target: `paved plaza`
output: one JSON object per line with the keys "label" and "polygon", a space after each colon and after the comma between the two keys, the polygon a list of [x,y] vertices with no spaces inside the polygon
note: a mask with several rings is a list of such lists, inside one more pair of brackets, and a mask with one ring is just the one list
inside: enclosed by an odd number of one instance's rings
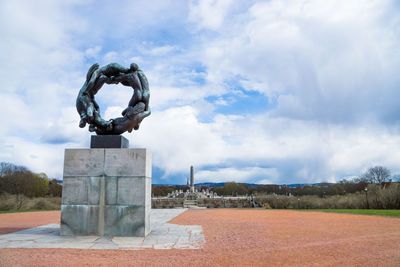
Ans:
{"label": "paved plaza", "polygon": [[65,248],[88,249],[108,249],[137,250],[149,248],[158,249],[198,249],[203,247],[205,243],[202,227],[199,225],[181,225],[166,223],[180,214],[186,211],[186,209],[153,209],[151,212],[151,233],[145,237],[110,237],[88,236],[60,236],[60,228],[59,224],[49,224],[0,236],[0,248]]}
{"label": "paved plaza", "polygon": [[[400,266],[400,219],[387,217],[286,210],[246,209],[205,209],[201,210],[161,209],[152,211],[152,233],[144,239],[128,238],[115,238],[111,239],[95,237],[59,239],[57,226],[42,231],[43,227],[31,228],[36,226],[58,223],[60,219],[60,211],[0,214],[0,231],[9,231],[7,235],[0,235],[0,266],[168,266],[311,266]],[[10,233],[15,228],[28,230]]]}

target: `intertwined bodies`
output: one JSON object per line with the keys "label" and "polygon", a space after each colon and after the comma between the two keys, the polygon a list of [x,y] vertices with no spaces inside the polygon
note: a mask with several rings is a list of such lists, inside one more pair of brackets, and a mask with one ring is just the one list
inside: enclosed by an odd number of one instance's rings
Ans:
{"label": "intertwined bodies", "polygon": [[[89,123],[89,131],[99,134],[120,134],[126,131],[130,132],[134,129],[138,129],[142,120],[151,114],[149,106],[149,101],[150,95],[148,81],[143,71],[138,68],[137,64],[131,63],[130,68],[126,68],[117,63],[112,63],[99,68],[98,64],[92,65],[87,74],[86,80],[77,97],[76,106],[81,119],[79,126],[82,128]],[[95,100],[95,95],[105,83],[110,84],[116,84],[120,83],[126,86],[130,86],[133,90],[133,95],[127,107],[122,113],[122,117],[112,119],[107,121],[101,118],[99,107]]]}

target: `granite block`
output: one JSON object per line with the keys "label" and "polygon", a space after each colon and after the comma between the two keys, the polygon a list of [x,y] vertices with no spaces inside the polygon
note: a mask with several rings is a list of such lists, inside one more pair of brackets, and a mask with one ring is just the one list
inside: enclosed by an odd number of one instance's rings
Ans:
{"label": "granite block", "polygon": [[106,205],[105,210],[104,234],[112,236],[144,236],[148,234],[149,230],[148,228],[146,232],[145,216],[145,212],[144,207],[140,206],[133,205],[127,206],[129,205]]}
{"label": "granite block", "polygon": [[98,177],[89,177],[87,178],[88,190],[88,204],[91,205],[99,205],[100,203],[100,196],[101,190],[100,185],[101,179],[105,179],[104,178]]}
{"label": "granite block", "polygon": [[126,177],[118,177],[118,185],[117,204],[122,205],[129,205],[135,203],[136,205],[145,206],[145,198],[146,188],[145,186],[146,178]]}
{"label": "granite block", "polygon": [[104,149],[65,149],[64,167],[64,171],[63,176],[99,176],[103,175],[104,171]]}
{"label": "granite block", "polygon": [[118,189],[117,185],[118,181],[118,177],[107,177],[105,180],[105,205],[113,205],[117,204],[117,197]]}
{"label": "granite block", "polygon": [[123,136],[119,135],[92,135],[91,138],[91,142],[90,147],[93,148],[129,148],[129,140]]}
{"label": "granite block", "polygon": [[99,208],[99,206],[95,205],[64,205],[63,203],[61,210],[60,236],[69,235],[94,235],[98,234]]}
{"label": "granite block", "polygon": [[63,181],[62,194],[62,203],[65,204],[79,204],[83,205],[83,204],[87,205],[88,203],[88,178],[86,177],[65,177]]}
{"label": "granite block", "polygon": [[147,177],[151,177],[151,153],[146,149],[105,149],[105,162],[104,171],[106,176],[130,176]]}

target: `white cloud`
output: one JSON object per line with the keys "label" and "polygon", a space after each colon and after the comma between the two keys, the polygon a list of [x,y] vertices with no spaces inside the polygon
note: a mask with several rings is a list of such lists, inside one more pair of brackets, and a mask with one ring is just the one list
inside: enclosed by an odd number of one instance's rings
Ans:
{"label": "white cloud", "polygon": [[[29,2],[3,1],[0,5],[0,33],[3,38],[0,47],[1,114],[0,145],[0,159],[26,165],[36,171],[46,171],[50,176],[61,175],[64,147],[87,147],[90,134],[87,130],[78,128],[79,117],[74,107],[77,93],[84,81],[87,69],[95,62],[102,64],[117,62],[128,66],[131,61],[138,62],[150,81],[152,115],[144,120],[139,131],[126,135],[135,147],[149,147],[153,152],[154,165],[164,172],[165,181],[178,174],[186,173],[188,166],[193,165],[200,171],[195,175],[203,181],[214,179],[271,183],[314,182],[352,176],[373,165],[385,165],[397,173],[400,156],[395,147],[400,146],[398,120],[400,109],[398,104],[400,79],[399,28],[399,12],[393,1],[271,1],[194,1],[188,4],[184,1],[134,2],[124,1],[117,5],[104,3],[93,8],[94,2]],[[132,95],[132,89],[119,85],[105,85],[96,97],[106,118],[119,117]],[[263,105],[251,98],[254,90],[269,98],[262,111],[251,112],[252,105]]]}
{"label": "white cloud", "polygon": [[254,179],[260,177],[268,177],[268,181],[267,179],[262,180],[263,183],[271,183],[271,181],[278,181],[279,174],[276,169],[272,168],[247,167],[243,168],[237,168],[230,167],[226,168],[222,168],[215,170],[203,170],[196,172],[196,182],[207,182],[211,181],[218,182],[228,182],[232,181],[239,182],[245,182],[251,179]]}
{"label": "white cloud", "polygon": [[[203,182],[212,177],[212,181],[226,181],[230,180],[245,181],[256,181],[289,183],[294,182],[318,182],[322,180],[337,181],[346,176],[360,173],[363,166],[384,165],[395,171],[399,171],[396,161],[400,160],[400,155],[395,148],[400,141],[397,135],[380,126],[356,127],[351,129],[333,124],[323,125],[313,122],[307,122],[288,119],[269,118],[264,115],[252,116],[228,116],[218,115],[212,123],[200,123],[196,118],[196,111],[189,107],[166,110],[164,114],[158,113],[144,122],[140,131],[131,138],[136,146],[144,146],[149,143],[154,155],[154,164],[167,172],[167,176],[173,173],[185,173],[188,165],[195,165],[197,169],[202,169],[201,174],[195,173]],[[209,165],[219,166],[224,165],[230,167],[222,167],[215,170],[207,169]],[[247,167],[255,164],[274,167]],[[257,174],[249,170],[258,170]],[[274,170],[270,174],[265,170]]]}
{"label": "white cloud", "polygon": [[85,54],[87,57],[96,59],[99,55],[100,52],[102,48],[102,47],[98,45],[94,47],[91,47],[85,50]]}
{"label": "white cloud", "polygon": [[16,137],[8,137],[0,139],[2,144],[0,153],[1,161],[10,162],[19,165],[24,165],[34,172],[46,172],[50,177],[61,178],[63,170],[63,164],[65,144],[57,145],[44,145],[41,143],[35,143],[31,141]]}
{"label": "white cloud", "polygon": [[214,164],[219,162],[225,152],[219,149],[225,146],[223,139],[210,129],[208,124],[197,121],[197,111],[189,105],[177,108],[171,108],[160,112],[154,113],[142,123],[140,130],[132,135],[127,136],[135,146],[148,146],[153,152],[153,163],[158,167],[162,168],[166,173],[167,176],[177,172],[183,172],[192,164]]}
{"label": "white cloud", "polygon": [[[258,2],[250,8],[247,16],[233,13],[220,28],[219,35],[212,35],[204,40],[202,61],[208,70],[207,80],[211,83],[219,84],[232,79],[236,80],[247,89],[256,90],[278,101],[277,116],[316,120],[327,120],[332,122],[357,121],[366,115],[394,121],[387,111],[400,111],[397,104],[390,100],[400,96],[396,88],[400,81],[395,71],[400,65],[398,34],[396,24],[400,16],[392,10],[392,1],[309,1],[305,2],[279,1]],[[197,25],[203,25],[201,19]]]}
{"label": "white cloud", "polygon": [[224,99],[220,97],[221,98],[218,98],[215,102],[216,105],[228,106],[229,105],[227,100]]}
{"label": "white cloud", "polygon": [[114,51],[109,51],[111,52],[108,52],[104,55],[103,60],[103,62],[113,62],[117,59],[118,55],[118,53]]}
{"label": "white cloud", "polygon": [[102,117],[105,119],[109,119],[119,117],[121,117],[122,112],[124,109],[123,107],[119,106],[108,106],[106,112],[105,110],[105,115]]}
{"label": "white cloud", "polygon": [[144,51],[145,53],[149,53],[154,56],[163,56],[172,52],[179,50],[180,49],[176,46],[167,45],[165,46],[161,46],[152,48],[147,52],[148,51]]}
{"label": "white cloud", "polygon": [[2,125],[0,128],[0,132],[2,136],[9,135],[16,131],[20,131],[24,130],[24,128],[32,126],[34,116],[32,116],[32,113],[29,108],[18,95],[14,94],[4,93],[0,93],[1,102],[0,109],[0,113],[3,114],[1,121]]}
{"label": "white cloud", "polygon": [[82,144],[87,143],[78,140],[85,140],[86,135],[84,131],[78,127],[80,119],[80,117],[76,115],[76,108],[74,107],[61,108],[61,113],[59,118],[55,118],[49,121],[45,127],[43,127],[43,133],[41,137],[41,141],[45,143],[55,144],[59,144],[72,143]]}
{"label": "white cloud", "polygon": [[130,60],[130,61],[138,64],[143,63],[143,58],[138,56],[133,56],[135,57],[131,57]]}
{"label": "white cloud", "polygon": [[[232,7],[232,0],[205,0],[201,1],[192,1],[190,5],[190,10],[188,18],[190,22],[196,22],[200,28],[204,28],[214,30],[219,30],[223,24],[225,19],[229,12]],[[246,3],[240,3],[242,8],[246,6]]]}

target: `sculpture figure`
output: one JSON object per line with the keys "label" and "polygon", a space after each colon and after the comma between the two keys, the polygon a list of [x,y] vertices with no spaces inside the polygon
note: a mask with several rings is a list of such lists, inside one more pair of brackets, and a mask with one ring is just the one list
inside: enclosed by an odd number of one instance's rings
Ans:
{"label": "sculpture figure", "polygon": [[[116,63],[111,63],[100,68],[97,63],[90,67],[86,77],[86,80],[79,92],[76,103],[77,110],[81,118],[79,125],[82,128],[89,123],[89,131],[94,132],[100,135],[116,135],[121,134],[126,131],[138,130],[142,120],[151,114],[149,103],[150,93],[147,78],[141,69],[134,63],[130,64],[130,68],[126,68]],[[122,117],[105,121],[100,115],[100,110],[98,105],[95,100],[95,95],[105,83],[110,84],[116,84],[120,83],[126,86],[132,87],[133,91],[133,95],[127,107],[122,113]]]}

